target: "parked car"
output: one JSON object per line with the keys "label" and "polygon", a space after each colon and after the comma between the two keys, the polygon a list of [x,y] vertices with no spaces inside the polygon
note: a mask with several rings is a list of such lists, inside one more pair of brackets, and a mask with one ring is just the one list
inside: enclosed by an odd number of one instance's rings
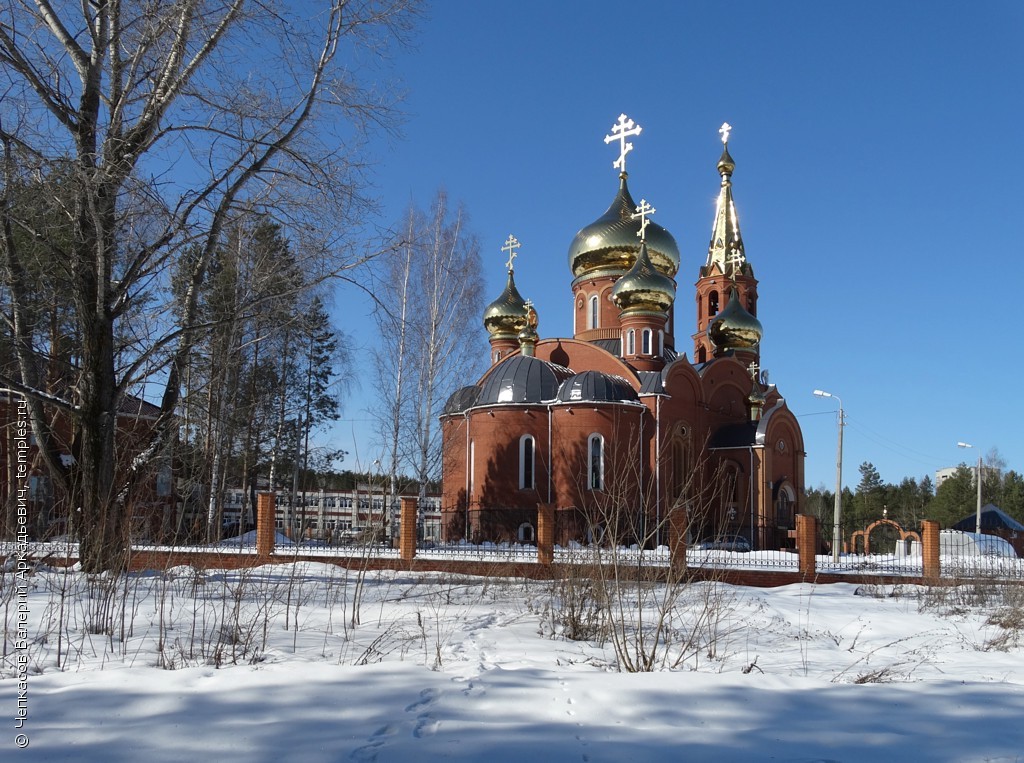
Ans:
{"label": "parked car", "polygon": [[748,552],[752,550],[749,542],[745,537],[738,535],[720,535],[713,538],[706,539],[696,544],[694,549],[701,550],[715,550],[737,552]]}

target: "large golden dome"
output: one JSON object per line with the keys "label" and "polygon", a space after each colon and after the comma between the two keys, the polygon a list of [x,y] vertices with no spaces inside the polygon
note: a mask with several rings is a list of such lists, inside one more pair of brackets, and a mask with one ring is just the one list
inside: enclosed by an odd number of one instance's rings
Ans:
{"label": "large golden dome", "polygon": [[[627,271],[633,266],[640,248],[639,232],[641,221],[633,218],[637,206],[630,195],[626,182],[626,173],[621,173],[618,193],[607,211],[599,218],[578,232],[569,247],[568,262],[574,277],[603,271],[622,272]],[[645,233],[650,259],[656,269],[671,278],[679,271],[680,255],[675,239],[670,233],[658,224],[647,220]]]}
{"label": "large golden dome", "polygon": [[484,327],[492,337],[517,339],[520,331],[527,327],[529,308],[515,286],[513,273],[510,269],[506,287],[503,293],[484,310],[483,317]]}
{"label": "large golden dome", "polygon": [[[675,294],[675,283],[672,278],[658,271],[651,261],[646,243],[642,241],[636,261],[628,273],[617,281],[611,292],[612,301],[623,311],[643,311],[666,313],[673,305]],[[648,229],[653,225],[648,221]]]}
{"label": "large golden dome", "polygon": [[708,324],[707,335],[718,350],[750,349],[757,347],[763,335],[763,328],[759,320],[744,308],[734,288],[730,290],[728,305]]}

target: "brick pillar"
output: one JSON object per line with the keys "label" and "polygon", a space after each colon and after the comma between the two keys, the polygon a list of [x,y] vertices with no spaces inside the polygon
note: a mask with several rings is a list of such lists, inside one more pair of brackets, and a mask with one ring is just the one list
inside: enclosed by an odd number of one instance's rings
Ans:
{"label": "brick pillar", "polygon": [[273,553],[275,542],[276,496],[273,492],[260,492],[257,496],[257,533],[256,546],[258,555],[268,557]]}
{"label": "brick pillar", "polygon": [[415,558],[417,541],[417,497],[401,496],[400,501],[400,526],[399,541],[400,559],[409,561]]}
{"label": "brick pillar", "polygon": [[540,565],[551,565],[554,560],[555,517],[554,504],[546,503],[539,503],[538,507],[537,528],[537,560]]}
{"label": "brick pillar", "polygon": [[926,582],[937,582],[940,576],[940,555],[939,522],[932,520],[923,520],[922,525],[922,548],[923,576]]}
{"label": "brick pillar", "polygon": [[670,562],[673,569],[677,571],[685,570],[686,564],[686,539],[688,527],[688,519],[686,509],[682,506],[670,510],[668,517],[668,544],[670,552]]}
{"label": "brick pillar", "polygon": [[815,558],[817,549],[818,527],[818,518],[812,515],[797,514],[796,517],[798,561],[798,570],[804,578],[813,578],[816,573],[816,562]]}

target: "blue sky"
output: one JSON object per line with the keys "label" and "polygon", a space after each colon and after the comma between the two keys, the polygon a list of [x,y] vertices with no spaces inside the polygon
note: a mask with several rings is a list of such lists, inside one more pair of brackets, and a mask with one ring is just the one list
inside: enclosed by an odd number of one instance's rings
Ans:
{"label": "blue sky", "polygon": [[[632,195],[650,201],[681,247],[676,336],[688,338],[695,320],[691,289],[706,254],[718,184],[719,125],[733,124],[734,190],[748,257],[759,280],[759,316],[765,329],[761,360],[804,427],[807,486],[834,486],[836,434],[835,402],[811,396],[816,387],[840,395],[847,413],[843,483],[856,486],[859,463],[870,460],[890,483],[978,457],[955,446],[958,439],[999,451],[1011,467],[1024,472],[1024,453],[1016,409],[1021,377],[1021,249],[1024,238],[1024,152],[1021,148],[1024,4],[1013,2],[653,2],[647,3],[442,0],[419,27],[416,49],[398,51],[393,66],[408,91],[404,137],[374,145],[382,225],[394,220],[411,199],[426,207],[439,185],[465,204],[483,248],[489,300],[500,293],[505,275],[501,245],[511,232],[523,243],[515,268],[518,288],[538,306],[541,337],[571,335],[570,275],[565,256],[574,233],[603,213],[616,191],[615,148],[602,142],[621,111],[644,127],[627,161]],[[337,444],[369,463],[375,456],[363,421],[345,421],[333,432]],[[360,420],[369,384],[346,403],[345,416]],[[360,297],[341,291],[336,301],[350,316]]]}

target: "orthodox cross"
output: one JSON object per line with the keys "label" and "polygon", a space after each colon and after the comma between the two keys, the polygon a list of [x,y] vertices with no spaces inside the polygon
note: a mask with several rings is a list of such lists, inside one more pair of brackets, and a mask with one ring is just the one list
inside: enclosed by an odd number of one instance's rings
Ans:
{"label": "orthodox cross", "polygon": [[538,323],[538,317],[533,303],[531,299],[526,299],[524,305],[527,311],[527,324],[529,328],[536,330]]}
{"label": "orthodox cross", "polygon": [[743,255],[737,250],[732,250],[727,258],[727,263],[732,265],[731,278],[735,281],[736,273],[741,272],[741,268],[744,261]]}
{"label": "orthodox cross", "polygon": [[513,262],[517,255],[515,250],[521,247],[520,243],[514,236],[510,234],[504,245],[500,248],[503,252],[508,251],[508,260],[506,264],[507,268],[510,273],[513,271]]}
{"label": "orthodox cross", "polygon": [[642,199],[640,204],[636,208],[636,213],[630,215],[632,219],[640,218],[640,229],[637,233],[643,243],[645,240],[645,230],[650,221],[646,218],[656,212],[656,209],[651,206],[645,199]]}
{"label": "orthodox cross", "polygon": [[627,153],[633,149],[633,144],[626,141],[627,137],[641,134],[642,128],[624,114],[624,113],[619,116],[617,123],[613,125],[611,134],[605,136],[604,141],[607,145],[617,139],[620,144],[620,154],[618,159],[613,164],[614,167],[625,173],[625,158]]}
{"label": "orthodox cross", "polygon": [[724,122],[721,127],[719,131],[723,145],[728,143],[730,131],[734,128],[726,122]]}
{"label": "orthodox cross", "polygon": [[761,369],[755,360],[748,365],[748,370],[753,382],[758,383],[764,387],[769,387],[769,372],[765,369]]}

